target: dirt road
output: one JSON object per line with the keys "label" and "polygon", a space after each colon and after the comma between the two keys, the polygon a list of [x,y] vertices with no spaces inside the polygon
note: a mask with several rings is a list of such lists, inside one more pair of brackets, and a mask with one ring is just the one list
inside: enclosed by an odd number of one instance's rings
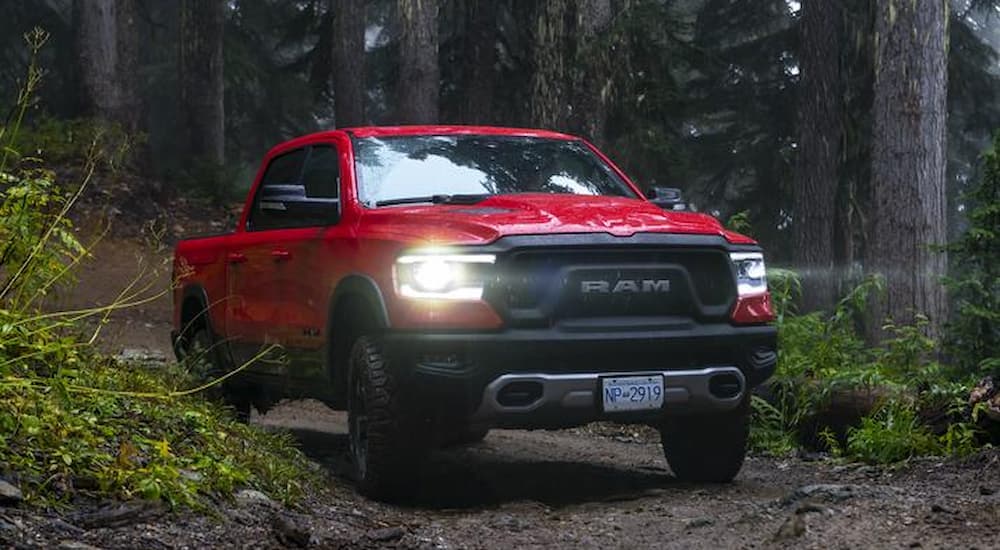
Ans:
{"label": "dirt road", "polygon": [[[74,518],[0,509],[0,545],[31,547],[83,544],[112,548],[239,547],[315,546],[320,547],[484,548],[754,548],[783,546],[822,548],[916,547],[929,548],[1000,548],[1000,453],[993,449],[961,461],[918,460],[894,470],[822,461],[750,457],[735,484],[721,486],[683,484],[674,480],[666,466],[657,440],[650,430],[494,431],[481,444],[436,452],[420,474],[420,490],[408,504],[388,506],[359,497],[346,475],[346,429],[343,415],[312,401],[285,403],[254,422],[294,432],[329,486],[296,510],[284,509],[251,491],[239,496],[235,504],[221,503],[221,518],[195,514],[142,516],[115,526],[81,528]],[[105,331],[104,345],[109,351],[144,350],[167,356],[170,302],[165,296],[139,309],[115,313]],[[128,277],[114,271],[127,269],[139,245],[102,242],[103,258],[85,271],[70,304],[80,308],[105,300]]]}
{"label": "dirt road", "polygon": [[[479,445],[437,452],[422,473],[420,492],[405,506],[374,505],[372,511],[385,522],[403,527],[402,543],[453,548],[514,548],[537,547],[584,548],[721,548],[785,546],[825,548],[891,547],[1000,547],[995,528],[1000,521],[1000,453],[986,452],[964,461],[919,460],[895,471],[824,461],[751,457],[735,484],[722,486],[682,484],[672,479],[658,444],[647,430],[629,429],[610,437],[586,431],[494,431]],[[260,421],[294,428],[311,456],[329,469],[336,483],[344,482],[346,434],[343,417],[309,401],[284,405]]]}

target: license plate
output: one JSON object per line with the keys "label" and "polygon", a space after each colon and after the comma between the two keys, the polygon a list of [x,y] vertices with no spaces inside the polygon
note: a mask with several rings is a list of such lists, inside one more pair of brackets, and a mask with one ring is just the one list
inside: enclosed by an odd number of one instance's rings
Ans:
{"label": "license plate", "polygon": [[662,408],[664,392],[663,385],[663,378],[660,374],[652,376],[638,376],[602,378],[603,411],[611,412],[653,410]]}

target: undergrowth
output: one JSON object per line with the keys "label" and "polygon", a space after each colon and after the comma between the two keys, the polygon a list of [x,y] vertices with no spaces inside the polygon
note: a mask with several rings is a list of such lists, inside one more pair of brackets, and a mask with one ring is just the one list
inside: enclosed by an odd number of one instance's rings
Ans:
{"label": "undergrowth", "polygon": [[[925,336],[926,319],[919,317],[914,325],[884,325],[889,337],[876,347],[866,344],[859,323],[869,296],[882,290],[882,282],[876,278],[866,279],[845,296],[831,312],[794,313],[794,303],[800,288],[796,275],[791,271],[771,270],[768,275],[778,313],[779,356],[776,372],[768,387],[768,401],[754,396],[751,449],[768,454],[789,454],[804,444],[818,447],[837,457],[873,463],[891,463],[922,455],[967,455],[979,449],[982,443],[967,406],[967,398],[975,378],[937,362],[938,343]],[[842,423],[842,419],[858,412],[857,422]]]}
{"label": "undergrowth", "polygon": [[[203,398],[183,366],[148,366],[118,363],[93,349],[102,323],[115,310],[145,303],[170,290],[153,287],[154,276],[141,270],[111,304],[77,311],[41,311],[43,298],[72,282],[73,268],[89,255],[89,246],[78,241],[67,214],[85,189],[98,166],[114,168],[107,154],[122,148],[109,146],[109,134],[98,131],[85,136],[85,124],[64,149],[38,146],[27,156],[18,151],[20,131],[43,73],[32,57],[15,110],[0,129],[0,386],[0,476],[19,484],[29,502],[42,506],[64,504],[80,496],[154,499],[176,506],[198,506],[242,487],[256,488],[284,502],[298,498],[317,475],[288,435],[269,433],[239,423],[222,407]],[[35,153],[62,152],[80,162],[79,179],[73,186],[59,181]],[[25,36],[31,51],[37,55],[48,35],[37,29]],[[99,327],[88,334],[83,332],[85,322]]]}

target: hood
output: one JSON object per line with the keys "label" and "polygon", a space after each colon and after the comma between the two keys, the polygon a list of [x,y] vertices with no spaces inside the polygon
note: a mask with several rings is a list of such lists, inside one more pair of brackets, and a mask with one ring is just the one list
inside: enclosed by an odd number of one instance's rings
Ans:
{"label": "hood", "polygon": [[544,194],[496,195],[473,205],[451,205],[447,204],[385,207],[364,212],[363,224],[368,232],[430,243],[465,244],[486,244],[507,235],[585,233],[605,233],[625,237],[644,232],[719,235],[735,243],[754,243],[751,239],[724,229],[716,219],[705,214],[664,210],[645,200],[603,196]]}

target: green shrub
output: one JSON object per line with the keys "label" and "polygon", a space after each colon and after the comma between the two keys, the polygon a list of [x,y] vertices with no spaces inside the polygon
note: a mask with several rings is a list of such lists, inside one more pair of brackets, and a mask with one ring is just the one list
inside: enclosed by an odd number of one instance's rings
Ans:
{"label": "green shrub", "polygon": [[[237,487],[255,487],[285,501],[298,497],[316,474],[288,436],[268,433],[236,422],[228,412],[189,389],[194,383],[180,366],[147,367],[121,364],[98,354],[80,328],[80,321],[156,297],[157,293],[136,281],[126,286],[118,300],[108,306],[73,312],[40,312],[37,300],[66,278],[88,250],[77,241],[66,215],[103,156],[102,149],[92,144],[83,162],[82,179],[74,196],[65,193],[36,158],[17,154],[18,132],[41,73],[33,61],[11,123],[0,130],[3,153],[0,162],[0,472],[18,481],[29,502],[42,505],[63,503],[82,493],[105,497],[157,499],[173,505],[198,506],[206,496],[224,497]],[[46,36],[38,31],[29,35],[29,44],[36,55]]]}
{"label": "green shrub", "polygon": [[967,210],[968,228],[959,240],[947,247],[953,276],[945,280],[951,291],[954,315],[946,330],[945,347],[958,366],[971,373],[1000,375],[1000,260],[1000,157],[1000,132],[994,139],[992,148],[983,154],[983,174],[977,185],[961,198]]}

